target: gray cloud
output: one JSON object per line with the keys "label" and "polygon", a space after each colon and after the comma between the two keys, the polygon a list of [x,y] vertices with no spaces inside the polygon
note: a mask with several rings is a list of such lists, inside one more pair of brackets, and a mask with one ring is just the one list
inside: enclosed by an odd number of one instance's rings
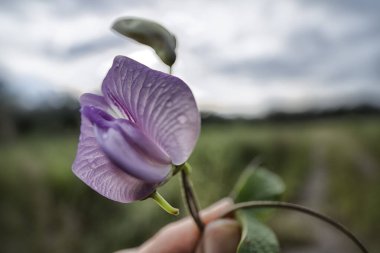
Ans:
{"label": "gray cloud", "polygon": [[[228,62],[220,62],[216,68],[218,71],[227,75],[244,75],[261,81],[297,79],[318,81],[318,85],[344,85],[348,83],[357,82],[358,87],[359,85],[378,84],[380,79],[380,23],[375,23],[368,22],[352,28],[338,37],[329,34],[327,30],[329,23],[321,23],[320,26],[304,27],[293,32],[285,40],[285,49],[280,53],[273,55],[266,55],[258,58],[254,57],[249,57]],[[357,5],[352,5],[353,9]]]}
{"label": "gray cloud", "polygon": [[321,0],[317,1],[303,0],[305,7],[310,7],[319,6],[323,5],[323,7],[334,11],[340,13],[345,13],[352,16],[356,16],[357,15],[379,19],[378,11],[380,7],[380,2],[376,0]]}
{"label": "gray cloud", "polygon": [[78,44],[72,45],[68,47],[62,51],[58,51],[48,45],[44,49],[45,53],[50,56],[68,60],[68,59],[80,57],[86,57],[87,55],[91,55],[95,52],[101,52],[105,50],[109,50],[111,48],[125,46],[128,50],[128,45],[125,45],[125,39],[119,38],[115,36],[103,36],[98,38],[89,40]]}
{"label": "gray cloud", "polygon": [[371,101],[375,104],[379,95],[380,65],[380,2],[367,0],[278,1],[274,0],[260,1],[245,0],[237,1],[200,1],[141,0],[125,1],[82,0],[74,1],[59,0],[53,1],[2,0],[0,4],[0,20],[3,37],[0,41],[0,66],[10,83],[17,83],[16,87],[35,87],[39,91],[51,86],[77,94],[98,88],[115,54],[122,54],[130,56],[154,68],[167,71],[149,48],[125,40],[111,33],[109,29],[111,22],[122,15],[139,16],[156,20],[169,28],[178,38],[178,61],[174,67],[175,73],[186,81],[194,91],[201,109],[227,114],[260,115],[277,107],[291,110],[309,107],[332,106]]}
{"label": "gray cloud", "polygon": [[0,5],[2,12],[24,13],[28,11],[28,7],[32,4],[36,5],[40,5],[40,8],[46,8],[55,15],[68,17],[78,15],[82,15],[85,13],[99,13],[103,14],[111,12],[124,7],[134,8],[145,7],[148,5],[154,7],[157,1],[151,0],[146,0],[142,1],[138,0],[114,0],[110,1],[98,0],[74,0],[76,1],[58,0],[47,1],[43,0],[36,0],[32,3],[28,0],[1,0]]}

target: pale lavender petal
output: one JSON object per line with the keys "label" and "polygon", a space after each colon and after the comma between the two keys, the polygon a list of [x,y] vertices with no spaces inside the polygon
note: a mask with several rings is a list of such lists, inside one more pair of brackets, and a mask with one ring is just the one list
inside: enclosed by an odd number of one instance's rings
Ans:
{"label": "pale lavender petal", "polygon": [[[101,149],[96,138],[93,127],[89,120],[82,114],[81,132],[77,155],[72,168],[75,175],[97,192],[110,199],[120,202],[126,203],[138,200],[144,199],[154,191],[157,185],[146,183],[129,175],[112,163]],[[107,109],[103,97],[90,94],[86,94],[81,97],[81,106],[90,104],[102,109]]]}
{"label": "pale lavender petal", "polygon": [[85,106],[92,106],[102,110],[107,111],[109,108],[109,106],[103,96],[97,95],[90,93],[84,93],[80,98],[80,103],[82,107]]}
{"label": "pale lavender petal", "polygon": [[170,171],[171,165],[171,161],[167,154],[147,137],[141,131],[135,124],[127,120],[121,119],[115,119],[111,116],[103,111],[94,107],[88,106],[83,106],[82,112],[90,121],[93,125],[98,142],[104,152],[113,163],[130,175],[150,183],[160,183],[166,179]]}
{"label": "pale lavender petal", "polygon": [[115,59],[112,67],[103,82],[102,91],[108,104],[112,104],[116,107],[132,121],[154,142],[158,144],[169,156],[174,164],[178,165],[184,163],[190,155],[196,143],[200,130],[200,115],[195,100],[191,91],[187,85],[181,80],[173,76],[157,71],[151,69],[133,60],[119,55]]}

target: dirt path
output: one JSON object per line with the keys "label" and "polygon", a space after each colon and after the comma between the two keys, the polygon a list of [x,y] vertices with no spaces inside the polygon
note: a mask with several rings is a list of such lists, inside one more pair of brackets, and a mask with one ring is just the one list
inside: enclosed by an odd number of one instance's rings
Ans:
{"label": "dirt path", "polygon": [[[322,144],[316,143],[311,153],[311,164],[310,173],[306,180],[303,193],[300,198],[299,203],[315,210],[322,211],[323,213],[323,207],[328,205],[327,195],[329,179],[328,170],[326,162],[326,153],[327,151]],[[311,217],[307,219],[303,217],[302,222],[308,222],[308,229],[311,229],[314,236],[315,243],[301,248],[288,250],[286,253],[352,253],[358,252],[355,247],[338,231],[329,225],[315,219]]]}

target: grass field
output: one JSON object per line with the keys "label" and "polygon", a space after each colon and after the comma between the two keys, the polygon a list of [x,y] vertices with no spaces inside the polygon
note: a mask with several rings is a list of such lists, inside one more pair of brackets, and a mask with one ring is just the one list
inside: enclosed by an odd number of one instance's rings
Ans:
{"label": "grass field", "polygon": [[[380,248],[380,242],[376,239],[380,233],[380,119],[373,117],[346,117],[342,118],[296,122],[272,122],[209,124],[203,125],[201,137],[190,161],[194,169],[193,176],[194,184],[202,206],[206,206],[228,194],[240,173],[252,159],[258,157],[264,166],[282,176],[287,185],[285,200],[309,205],[339,220],[356,232],[370,248],[373,253]],[[128,205],[119,204],[108,200],[95,193],[76,178],[71,171],[71,165],[75,155],[78,133],[66,133],[45,135],[37,133],[19,137],[0,145],[0,159],[1,163],[0,176],[0,252],[92,252],[110,252],[119,249],[138,245],[157,231],[161,226],[178,218],[168,216],[150,201],[139,202]],[[279,234],[285,245],[296,244],[301,232],[293,229],[294,225],[284,221],[280,216],[272,221],[274,228],[280,228]],[[172,203],[181,207],[182,215],[187,215],[180,199],[178,178],[174,178],[160,190]]]}

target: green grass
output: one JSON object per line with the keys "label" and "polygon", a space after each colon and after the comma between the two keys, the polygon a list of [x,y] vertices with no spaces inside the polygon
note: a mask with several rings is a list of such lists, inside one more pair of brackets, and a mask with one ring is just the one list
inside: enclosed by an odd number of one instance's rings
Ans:
{"label": "green grass", "polygon": [[[258,157],[264,166],[282,176],[287,185],[286,199],[295,202],[299,200],[305,187],[305,181],[313,166],[312,155],[317,146],[325,150],[323,158],[328,171],[327,196],[326,205],[319,207],[355,230],[374,249],[380,247],[376,237],[380,232],[380,221],[378,217],[380,210],[380,119],[359,117],[305,122],[271,123],[267,122],[250,123],[208,124],[203,127],[201,137],[190,160],[194,169],[193,180],[201,205],[205,206],[229,194],[240,173],[252,159]],[[72,174],[71,165],[75,155],[77,142],[77,133],[52,135],[36,134],[19,138],[4,144],[0,144],[0,159],[1,163],[0,176],[0,252],[111,252],[118,249],[138,245],[152,235],[165,224],[177,219],[164,213],[151,201],[138,202],[128,205],[119,204],[105,199],[87,187]],[[174,204],[181,207],[182,215],[186,214],[180,198],[178,178],[174,178],[159,191]]]}

